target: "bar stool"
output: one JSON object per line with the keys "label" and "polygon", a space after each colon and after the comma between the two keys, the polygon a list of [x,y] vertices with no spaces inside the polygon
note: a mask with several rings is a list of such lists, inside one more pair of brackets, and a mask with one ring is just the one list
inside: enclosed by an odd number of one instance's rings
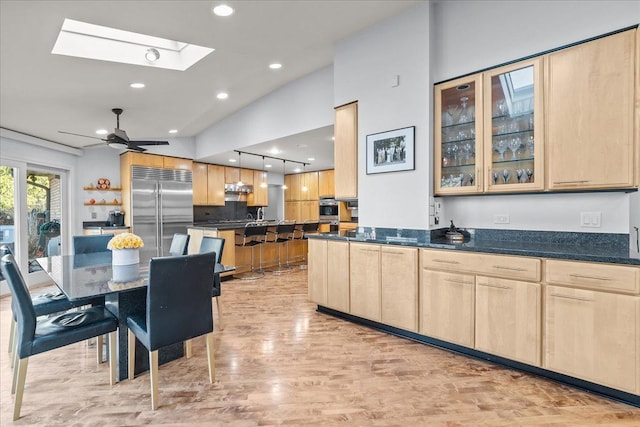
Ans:
{"label": "bar stool", "polygon": [[[277,275],[292,271],[292,269],[289,263],[289,242],[294,239],[294,236],[296,225],[295,221],[291,221],[283,220],[277,224],[275,232],[276,236],[274,241],[278,246],[278,266],[271,271],[272,273]],[[283,265],[281,261],[281,248],[284,244],[286,251],[286,263]]]}
{"label": "bar stool", "polygon": [[258,270],[254,270],[254,247],[262,244],[266,241],[267,229],[267,225],[263,223],[254,222],[250,222],[245,225],[244,231],[240,234],[235,235],[243,240],[239,243],[236,241],[235,247],[250,247],[251,253],[251,265],[250,263],[251,270],[248,272],[239,274],[234,276],[242,280],[254,280],[265,276],[262,267],[262,247],[260,246],[260,261]]}

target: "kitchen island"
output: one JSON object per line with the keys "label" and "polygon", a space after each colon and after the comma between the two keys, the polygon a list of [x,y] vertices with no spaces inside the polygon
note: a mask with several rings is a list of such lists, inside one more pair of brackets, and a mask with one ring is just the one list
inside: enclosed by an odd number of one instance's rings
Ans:
{"label": "kitchen island", "polygon": [[424,343],[543,376],[640,406],[640,256],[634,247],[629,247],[629,236],[594,233],[560,233],[504,230],[472,230],[459,245],[447,241],[441,231],[364,228],[361,232],[327,233],[309,237],[309,296],[322,312]]}

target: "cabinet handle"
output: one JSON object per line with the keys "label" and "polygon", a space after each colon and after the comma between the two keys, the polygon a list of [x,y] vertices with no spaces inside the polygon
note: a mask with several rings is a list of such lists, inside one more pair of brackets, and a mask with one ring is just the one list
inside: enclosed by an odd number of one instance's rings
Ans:
{"label": "cabinet handle", "polygon": [[480,173],[481,169],[478,167],[476,171],[476,180],[477,188],[479,191],[481,182],[480,179]]}
{"label": "cabinet handle", "polygon": [[399,251],[385,250],[384,252],[385,254],[389,254],[404,255],[404,253]]}
{"label": "cabinet handle", "polygon": [[463,280],[458,279],[454,279],[445,277],[444,280],[444,281],[453,283],[464,284],[470,284],[470,283]]}
{"label": "cabinet handle", "polygon": [[378,249],[371,249],[362,248],[359,250],[363,251],[370,252],[378,252]]}
{"label": "cabinet handle", "polygon": [[494,265],[493,268],[498,269],[514,271],[526,271],[528,270],[524,268],[514,267],[510,267],[498,265]]}
{"label": "cabinet handle", "polygon": [[584,297],[570,296],[561,294],[551,293],[550,296],[568,299],[583,301],[593,301],[592,299]]}
{"label": "cabinet handle", "polygon": [[590,182],[590,180],[576,180],[572,181],[554,181],[554,184],[578,184]]}
{"label": "cabinet handle", "polygon": [[500,289],[506,289],[510,290],[511,288],[507,286],[501,285],[494,285],[487,283],[476,283],[480,286],[483,286],[488,287]]}
{"label": "cabinet handle", "polygon": [[612,279],[608,277],[594,276],[578,274],[570,274],[570,277],[586,279],[591,279],[595,280],[608,281],[612,280]]}
{"label": "cabinet handle", "polygon": [[459,264],[459,262],[457,261],[447,260],[437,259],[433,259],[433,262],[445,263],[450,264]]}

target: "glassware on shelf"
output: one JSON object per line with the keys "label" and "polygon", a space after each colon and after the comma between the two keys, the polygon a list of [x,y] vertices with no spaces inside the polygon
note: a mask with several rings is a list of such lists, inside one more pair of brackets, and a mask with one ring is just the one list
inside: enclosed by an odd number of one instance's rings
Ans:
{"label": "glassware on shelf", "polygon": [[525,170],[523,169],[516,169],[516,174],[518,183],[522,183],[526,181],[525,172]]}
{"label": "glassware on shelf", "polygon": [[498,117],[505,116],[506,116],[508,111],[506,102],[503,98],[497,102],[496,107],[496,112]]}
{"label": "glassware on shelf", "polygon": [[526,144],[526,148],[529,150],[530,156],[530,157],[534,157],[534,136],[532,135],[530,135],[526,141],[525,146]]}
{"label": "glassware on shelf", "polygon": [[460,107],[456,104],[452,104],[447,106],[447,113],[451,118],[451,123],[452,125],[459,122],[459,118],[461,110]]}
{"label": "glassware on shelf", "polygon": [[520,137],[514,137],[509,141],[508,146],[512,153],[512,159],[510,160],[517,160],[517,156],[516,154],[518,150],[521,146],[521,141]]}
{"label": "glassware on shelf", "polygon": [[458,156],[459,147],[457,143],[453,143],[455,144],[451,144],[452,162],[452,164],[456,165],[460,165],[460,160]]}
{"label": "glassware on shelf", "polygon": [[527,181],[529,182],[533,182],[532,180],[534,173],[534,171],[533,170],[528,168],[525,172],[527,176]]}
{"label": "glassware on shelf", "polygon": [[496,173],[495,170],[492,174],[493,181],[494,185],[496,185],[498,180],[499,175],[497,171]]}
{"label": "glassware on shelf", "polygon": [[471,156],[471,154],[473,150],[473,146],[470,142],[466,142],[462,147],[462,152],[464,157],[465,163],[465,164],[469,164]]}
{"label": "glassware on shelf", "polygon": [[461,104],[462,104],[462,108],[459,115],[458,122],[458,123],[462,124],[463,123],[467,123],[472,121],[471,113],[468,107],[467,106],[467,102],[469,98],[465,96],[465,97],[460,98]]}
{"label": "glassware on shelf", "polygon": [[506,184],[508,181],[511,173],[509,169],[504,169],[502,172],[502,176],[504,184]]}
{"label": "glassware on shelf", "polygon": [[504,154],[507,149],[508,145],[508,140],[505,138],[501,138],[496,142],[494,144],[494,148],[499,154],[499,161],[504,161]]}

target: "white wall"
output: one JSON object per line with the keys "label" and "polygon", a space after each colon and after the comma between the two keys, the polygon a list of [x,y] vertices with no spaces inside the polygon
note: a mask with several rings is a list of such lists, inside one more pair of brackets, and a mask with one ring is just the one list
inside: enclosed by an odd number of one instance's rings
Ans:
{"label": "white wall", "polygon": [[[435,25],[432,45],[433,75],[435,82],[447,79],[596,36],[640,23],[640,4],[636,1],[473,1],[442,1],[435,4],[433,9]],[[628,233],[630,228],[630,193],[582,193],[574,194],[492,196],[443,198],[444,211],[441,224],[448,224],[451,218],[457,225],[475,228],[541,229],[546,230],[593,232]],[[602,228],[580,228],[579,221],[581,211],[602,211]],[[499,226],[492,223],[493,214],[510,213],[512,223]]]}
{"label": "white wall", "polygon": [[[358,194],[360,223],[367,226],[384,227],[428,228],[428,202],[431,190],[431,129],[429,125],[432,113],[430,99],[429,27],[430,5],[425,3],[387,20],[337,44],[334,59],[334,102],[336,106],[358,100]],[[382,174],[366,175],[366,135],[401,128],[415,125],[415,170]],[[392,78],[395,74],[399,76],[399,86],[391,87]]]}
{"label": "white wall", "polygon": [[328,66],[301,78],[274,91],[228,117],[214,124],[196,136],[196,158],[202,159],[215,154],[323,127],[333,124],[333,67]]}

